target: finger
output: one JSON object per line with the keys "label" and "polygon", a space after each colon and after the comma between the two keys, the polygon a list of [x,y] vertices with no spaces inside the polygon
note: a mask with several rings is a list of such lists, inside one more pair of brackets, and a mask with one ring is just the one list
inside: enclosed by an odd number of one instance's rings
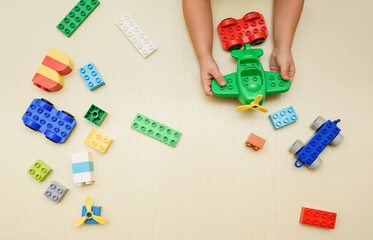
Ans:
{"label": "finger", "polygon": [[295,67],[293,64],[290,68],[290,78],[291,84],[293,82],[295,74]]}
{"label": "finger", "polygon": [[212,76],[213,76],[220,86],[225,86],[226,84],[226,82],[224,78],[220,72],[219,70],[216,70],[212,72]]}
{"label": "finger", "polygon": [[289,72],[289,67],[290,67],[287,63],[285,66],[285,64],[281,66],[280,67],[281,76],[284,80],[288,80],[290,79]]}
{"label": "finger", "polygon": [[202,81],[202,86],[206,96],[213,96],[213,93],[212,93],[210,84],[206,81]]}

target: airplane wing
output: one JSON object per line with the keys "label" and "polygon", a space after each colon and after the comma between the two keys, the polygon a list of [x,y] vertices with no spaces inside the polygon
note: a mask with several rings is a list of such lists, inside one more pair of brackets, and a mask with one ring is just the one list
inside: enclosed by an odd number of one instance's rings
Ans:
{"label": "airplane wing", "polygon": [[226,86],[223,87],[218,84],[216,80],[213,80],[211,85],[212,91],[212,92],[215,96],[222,97],[237,97],[239,94],[237,86],[237,73],[235,72],[224,76],[223,76],[227,83]]}
{"label": "airplane wing", "polygon": [[290,88],[291,84],[290,80],[283,80],[280,73],[271,72],[267,71],[264,71],[267,84],[267,95],[282,93],[288,91]]}

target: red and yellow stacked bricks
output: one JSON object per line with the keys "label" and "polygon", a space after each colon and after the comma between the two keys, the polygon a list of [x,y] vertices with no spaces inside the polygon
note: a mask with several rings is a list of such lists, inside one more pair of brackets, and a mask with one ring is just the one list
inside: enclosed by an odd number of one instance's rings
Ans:
{"label": "red and yellow stacked bricks", "polygon": [[73,70],[74,66],[73,61],[65,54],[51,47],[47,54],[34,77],[32,81],[33,81],[34,85],[46,91],[59,91],[64,85],[64,79],[62,75],[67,75]]}

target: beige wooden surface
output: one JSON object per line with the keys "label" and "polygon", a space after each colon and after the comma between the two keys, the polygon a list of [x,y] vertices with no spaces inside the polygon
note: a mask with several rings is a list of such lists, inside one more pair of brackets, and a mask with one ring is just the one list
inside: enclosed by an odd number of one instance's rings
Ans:
{"label": "beige wooden surface", "polygon": [[[296,78],[290,91],[284,94],[267,98],[265,106],[272,112],[293,104],[300,121],[276,131],[272,127],[266,114],[256,111],[240,113],[234,109],[240,103],[234,99],[205,98],[199,82],[199,68],[184,23],[180,0],[101,1],[100,5],[69,39],[59,32],[55,27],[75,4],[77,0],[54,0],[12,1],[0,0],[0,46],[1,92],[0,96],[1,158],[0,239],[90,239],[168,240],[287,239],[352,239],[367,240],[373,238],[372,137],[372,103],[373,5],[371,0],[339,1],[310,0],[306,3],[293,48],[297,69]],[[323,163],[319,170],[311,171],[304,167],[300,169],[294,167],[295,158],[288,151],[289,146],[298,138],[305,142],[314,132],[309,125],[319,115],[332,120],[342,118],[340,125],[345,139],[341,145],[327,148],[322,154]],[[55,144],[24,126],[21,118],[32,99],[41,97],[48,99],[59,109],[63,109],[75,115],[78,125],[65,144]],[[68,54],[75,63],[75,70],[65,77],[65,87],[59,92],[47,93],[32,85],[31,80],[50,47],[54,47]],[[175,149],[130,129],[133,118],[139,112],[184,133]],[[272,1],[221,1],[213,1],[214,27],[225,17],[241,18],[246,12],[257,10],[264,14],[269,28],[272,28]],[[159,49],[145,61],[115,25],[115,21],[126,12],[130,13]],[[73,184],[70,154],[82,151],[92,151],[97,181],[92,186],[80,187]],[[338,212],[335,231],[298,224],[301,206]],[[107,219],[107,224],[102,226],[86,224],[78,228],[73,227],[73,221],[80,216],[82,206],[87,196],[92,197],[94,205],[102,206],[102,216]],[[88,90],[77,70],[90,61],[94,62],[107,85],[93,92]],[[115,139],[107,154],[103,155],[83,143],[92,127]],[[214,54],[223,74],[235,72],[237,61],[221,48],[216,30],[214,30]],[[25,172],[36,159],[42,159],[55,169],[45,182],[38,183]],[[57,180],[71,189],[61,203],[55,204],[42,195],[51,180]],[[82,117],[92,102],[110,113],[102,126],[96,127]],[[245,147],[244,143],[251,131],[268,140],[263,149],[257,152]],[[272,47],[272,34],[262,46],[264,54],[261,60],[266,71]]]}

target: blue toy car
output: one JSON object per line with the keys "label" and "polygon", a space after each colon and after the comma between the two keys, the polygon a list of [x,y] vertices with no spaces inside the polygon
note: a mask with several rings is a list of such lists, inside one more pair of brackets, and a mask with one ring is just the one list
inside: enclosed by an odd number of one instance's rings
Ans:
{"label": "blue toy car", "polygon": [[343,140],[343,136],[340,133],[341,129],[337,125],[340,121],[340,119],[334,121],[326,120],[319,116],[312,124],[311,127],[317,132],[305,146],[299,139],[291,146],[290,151],[296,155],[297,159],[294,165],[298,168],[302,167],[304,164],[311,169],[316,169],[321,165],[322,161],[318,156],[329,144],[334,146],[339,144]]}
{"label": "blue toy car", "polygon": [[65,142],[67,138],[70,134],[74,128],[76,124],[74,117],[70,114],[64,111],[59,111],[54,108],[52,103],[44,99],[34,99],[23,116],[22,119],[25,125],[30,128],[34,130],[43,132],[48,139],[56,143],[61,143]]}

